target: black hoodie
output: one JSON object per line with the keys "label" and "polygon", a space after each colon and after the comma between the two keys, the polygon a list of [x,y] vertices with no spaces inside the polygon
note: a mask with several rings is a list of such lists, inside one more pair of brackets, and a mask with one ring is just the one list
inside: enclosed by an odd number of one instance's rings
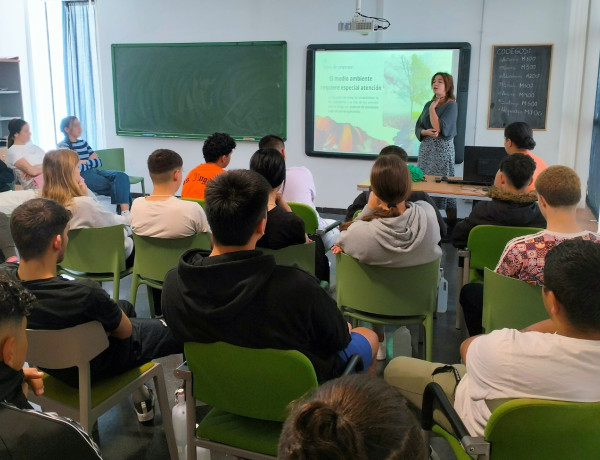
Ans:
{"label": "black hoodie", "polygon": [[257,251],[244,251],[209,257],[209,251],[191,250],[182,255],[177,267],[168,272],[163,285],[162,302],[164,315],[175,337],[181,340],[208,343],[222,341],[236,345],[253,348],[295,349],[306,355],[313,364],[318,380],[322,381],[339,376],[343,370],[344,362],[337,356],[337,352],[346,348],[350,340],[348,328],[335,302],[320,286],[316,278],[296,267],[276,266],[274,257]]}
{"label": "black hoodie", "polygon": [[480,201],[476,204],[468,217],[456,224],[452,236],[453,245],[458,248],[466,248],[469,234],[476,225],[492,225],[525,227],[546,228],[546,221],[537,205],[537,195],[535,191],[525,194],[516,194],[503,191],[493,186],[487,194],[493,199],[489,201]]}

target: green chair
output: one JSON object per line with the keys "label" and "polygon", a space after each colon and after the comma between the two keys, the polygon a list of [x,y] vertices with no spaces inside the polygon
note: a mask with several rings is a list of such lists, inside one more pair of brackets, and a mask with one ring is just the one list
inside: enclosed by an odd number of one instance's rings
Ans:
{"label": "green chair", "polygon": [[341,221],[335,221],[324,229],[318,229],[318,225],[319,225],[317,212],[310,206],[303,203],[291,202],[287,202],[291,209],[297,216],[301,217],[305,224],[305,232],[310,235],[314,234],[323,235],[341,224]]}
{"label": "green chair", "polygon": [[119,375],[91,383],[90,368],[90,361],[110,345],[105,331],[99,322],[93,321],[73,327],[59,330],[27,330],[28,346],[27,361],[32,365],[47,369],[63,369],[77,366],[79,376],[79,388],[74,388],[47,374],[44,378],[44,394],[39,396],[29,392],[29,399],[39,404],[47,411],[53,411],[79,421],[85,430],[90,434],[95,421],[105,412],[124,399],[150,379],[154,382],[171,460],[178,459],[171,415],[163,371],[160,363],[150,362]]}
{"label": "green chair", "polygon": [[269,254],[275,256],[276,265],[295,266],[308,272],[314,276],[315,270],[316,244],[313,242],[307,243],[288,246],[277,250],[257,247],[257,250],[261,251],[264,254]]}
{"label": "green chair", "polygon": [[[306,356],[296,350],[255,349],[240,347],[222,342],[205,344],[188,342],[184,344],[187,363],[175,370],[175,377],[184,379],[186,395],[193,395],[186,398],[188,460],[196,460],[196,449],[190,446],[199,446],[247,459],[272,459],[276,457],[281,427],[288,414],[288,405],[318,385],[314,368]],[[196,429],[196,400],[199,400],[213,407]],[[349,374],[360,361],[359,355],[353,355],[344,373]]]}
{"label": "green chair", "polygon": [[[488,403],[492,412],[482,437],[471,437],[458,415],[437,383],[431,382],[426,388],[423,399],[422,416],[421,425],[426,432],[433,431],[448,440],[458,460],[470,460],[474,458],[481,460],[544,460],[589,459],[598,458],[600,451],[600,402],[582,403],[533,399],[517,399],[506,401],[492,401]],[[447,432],[433,421],[433,407],[439,407],[449,420],[456,436]]]}
{"label": "green chair", "polygon": [[[529,227],[521,227],[486,225],[478,225],[472,229],[468,236],[467,249],[458,251],[458,283],[457,296],[460,296],[460,291],[465,284],[474,282],[479,283],[483,283],[483,271],[485,267],[494,269],[498,263],[507,243],[514,238],[521,236],[537,233],[544,229]],[[456,329],[461,329],[463,321],[462,311],[457,297]]]}
{"label": "green chair", "polygon": [[140,236],[133,233],[133,238],[136,250],[133,271],[131,290],[131,303],[135,306],[138,288],[140,284],[145,284],[148,288],[148,295],[151,317],[155,316],[154,300],[150,288],[162,290],[163,282],[167,272],[178,264],[180,256],[189,249],[197,248],[211,250],[211,238],[209,233],[202,233],[183,238],[171,239]]}
{"label": "green chair", "polygon": [[542,299],[542,288],[517,279],[498,274],[485,267],[484,272],[484,291],[482,324],[485,332],[488,333],[494,330],[505,328],[522,329],[532,324],[549,318]]}
{"label": "green chair", "polygon": [[343,314],[357,320],[378,324],[401,326],[412,324],[421,324],[425,332],[425,359],[431,362],[433,347],[433,315],[436,310],[440,260],[438,259],[426,264],[403,268],[393,268],[365,265],[345,253],[336,254],[337,289],[337,304]]}
{"label": "green chair", "polygon": [[100,282],[113,281],[113,299],[119,300],[120,279],[132,273],[132,269],[125,266],[124,232],[122,224],[109,227],[86,228],[70,230],[68,235],[69,240],[63,261],[58,265],[58,271],[78,279],[90,279]]}
{"label": "green chair", "polygon": [[205,210],[205,201],[204,199],[200,199],[190,198],[180,197],[181,200],[196,202],[197,203]]}
{"label": "green chair", "polygon": [[[124,148],[109,148],[95,151],[102,161],[102,165],[98,170],[113,170],[125,172]],[[129,175],[129,180],[131,185],[139,183],[141,184],[142,196],[145,196],[145,189],[144,178],[140,176],[133,176]]]}

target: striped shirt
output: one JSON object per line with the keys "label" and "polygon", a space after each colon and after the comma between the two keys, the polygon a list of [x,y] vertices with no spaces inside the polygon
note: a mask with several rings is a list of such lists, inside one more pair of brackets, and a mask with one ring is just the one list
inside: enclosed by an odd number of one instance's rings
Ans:
{"label": "striped shirt", "polygon": [[94,152],[93,150],[85,140],[79,139],[75,142],[71,142],[67,139],[65,139],[59,143],[57,147],[70,149],[76,152],[79,156],[80,160],[84,160],[87,162],[84,164],[80,164],[79,167],[81,172],[94,168],[102,167],[102,162],[100,158],[92,159],[88,159]]}
{"label": "striped shirt", "polygon": [[543,272],[545,264],[545,257],[549,251],[567,239],[579,238],[596,242],[600,242],[600,235],[589,231],[584,231],[577,233],[561,233],[544,230],[535,234],[518,237],[508,242],[497,266],[495,270],[497,273],[524,281],[536,285],[543,285]]}

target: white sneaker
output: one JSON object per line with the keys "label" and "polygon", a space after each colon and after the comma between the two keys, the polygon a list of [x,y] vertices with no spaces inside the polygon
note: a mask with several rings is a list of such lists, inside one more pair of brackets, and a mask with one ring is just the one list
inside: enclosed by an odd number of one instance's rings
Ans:
{"label": "white sneaker", "polygon": [[376,358],[376,360],[381,361],[386,360],[386,343],[385,341],[383,342],[379,342],[379,346]]}
{"label": "white sneaker", "polygon": [[137,414],[138,420],[140,423],[152,421],[154,417],[154,393],[152,389],[148,388],[149,395],[149,399],[139,403],[135,403],[134,406]]}

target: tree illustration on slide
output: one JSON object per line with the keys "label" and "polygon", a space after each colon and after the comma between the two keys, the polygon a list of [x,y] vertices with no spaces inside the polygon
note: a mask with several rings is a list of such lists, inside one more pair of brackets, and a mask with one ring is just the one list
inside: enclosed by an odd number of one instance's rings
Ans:
{"label": "tree illustration on slide", "polygon": [[[420,112],[422,106],[431,96],[431,92],[429,81],[432,72],[427,64],[416,54],[412,54],[410,57],[404,56],[393,56],[386,61],[385,70],[385,75],[386,83],[398,94],[405,97],[409,100],[410,111],[407,118],[411,119],[416,118]],[[414,116],[415,107],[419,112]]]}

